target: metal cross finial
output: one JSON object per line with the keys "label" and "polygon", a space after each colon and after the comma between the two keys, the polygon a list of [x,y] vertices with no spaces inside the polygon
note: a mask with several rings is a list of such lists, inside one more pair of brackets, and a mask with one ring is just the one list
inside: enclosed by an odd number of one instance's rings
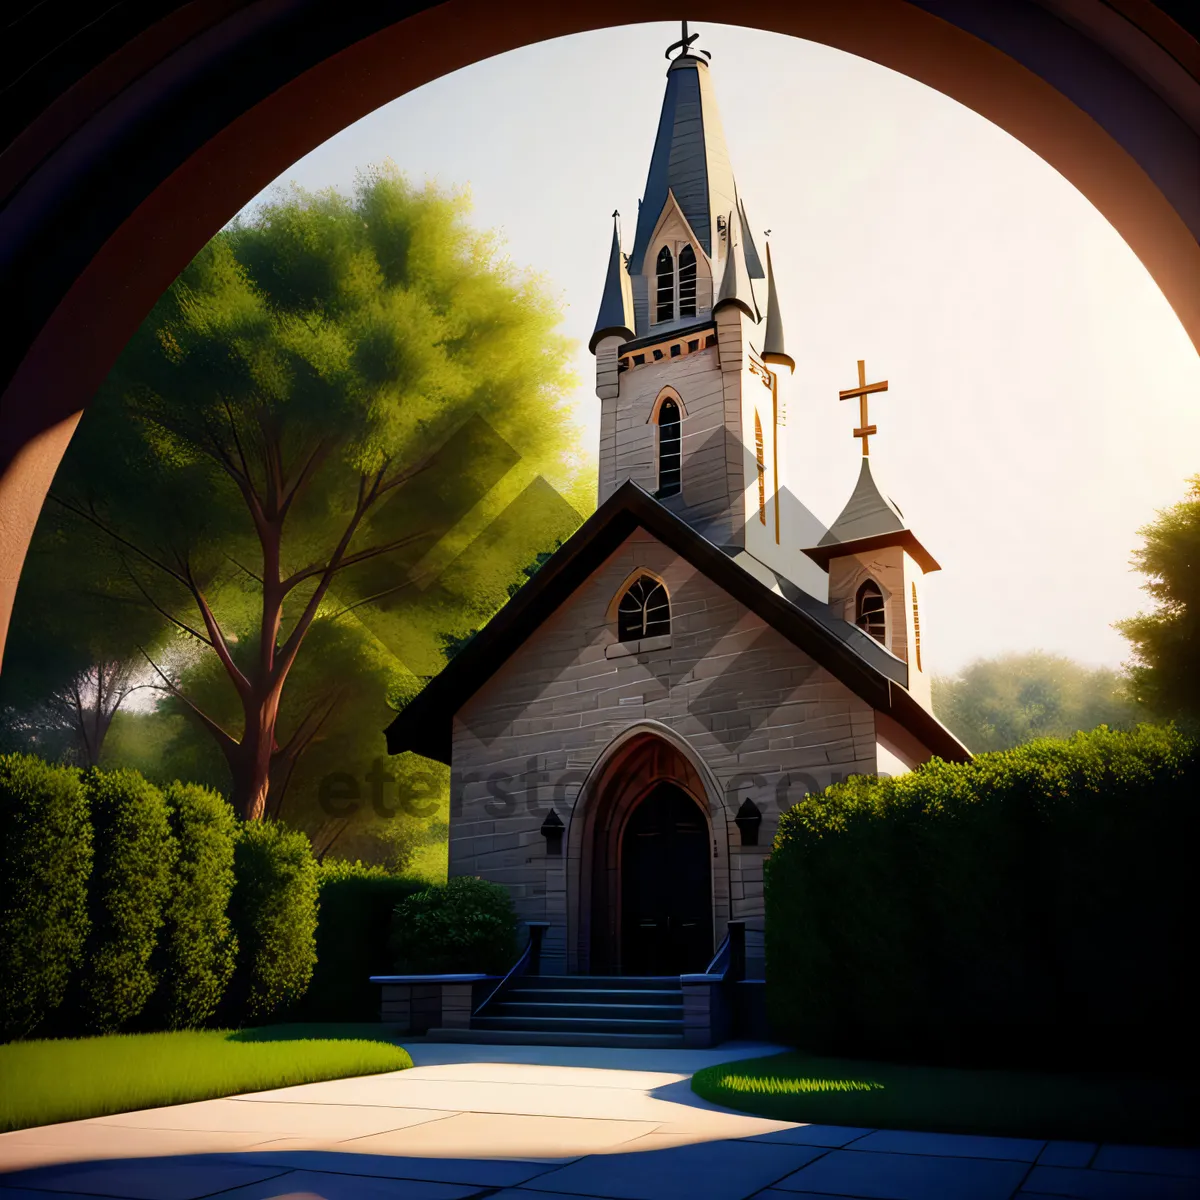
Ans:
{"label": "metal cross finial", "polygon": [[[682,35],[681,40],[670,45],[664,55],[670,60],[673,50],[680,49],[681,53],[680,57],[691,53],[691,45],[698,39],[698,34],[689,35],[687,22],[685,19],[682,23]],[[698,52],[704,54],[706,58],[711,59],[711,54],[703,49]]]}
{"label": "metal cross finial", "polygon": [[871,384],[866,384],[865,364],[864,360],[857,360],[859,387],[840,391],[839,396],[840,400],[856,397],[860,400],[860,426],[854,430],[852,435],[862,439],[863,457],[869,457],[869,437],[877,433],[877,427],[868,423],[868,394],[888,391],[888,381],[884,381]]}

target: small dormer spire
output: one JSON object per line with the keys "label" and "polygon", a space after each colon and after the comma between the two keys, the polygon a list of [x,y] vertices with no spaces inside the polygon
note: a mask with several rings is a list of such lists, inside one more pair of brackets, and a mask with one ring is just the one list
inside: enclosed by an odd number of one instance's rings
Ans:
{"label": "small dormer spire", "polygon": [[755,322],[759,319],[740,235],[741,220],[740,215],[730,211],[725,220],[723,235],[725,244],[724,265],[721,282],[716,301],[713,306],[714,314],[723,307],[731,305],[740,309]]}
{"label": "small dormer spire", "polygon": [[613,234],[607,273],[595,329],[589,343],[589,350],[595,354],[597,344],[606,336],[615,335],[621,336],[627,340],[634,337],[634,319],[631,282],[625,258],[622,252],[618,210],[613,210]]}
{"label": "small dormer spire", "polygon": [[768,292],[766,327],[764,336],[762,358],[765,363],[783,365],[788,367],[790,373],[794,373],[795,363],[791,356],[786,353],[783,327],[772,264],[769,241],[766,245]]}

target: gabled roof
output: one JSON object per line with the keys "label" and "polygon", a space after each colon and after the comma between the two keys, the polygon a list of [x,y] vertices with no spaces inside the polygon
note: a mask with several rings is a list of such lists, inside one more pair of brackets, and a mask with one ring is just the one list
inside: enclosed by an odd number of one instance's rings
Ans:
{"label": "gabled roof", "polygon": [[939,570],[940,566],[907,526],[899,508],[880,491],[871,470],[869,458],[864,455],[858,481],[850,500],[816,547],[804,550],[808,556],[824,567],[834,557],[865,552],[891,545],[903,545],[926,572]]}
{"label": "gabled roof", "polygon": [[685,53],[671,61],[658,127],[630,259],[635,272],[640,271],[656,225],[666,203],[668,191],[672,191],[684,215],[710,260],[714,255],[715,218],[737,208],[736,190],[707,63],[700,56]]}
{"label": "gabled roof", "polygon": [[828,606],[793,588],[775,591],[632,482],[628,480],[563,544],[513,598],[398,715],[386,731],[389,754],[410,750],[449,764],[451,758],[453,717],[465,703],[625,540],[638,527],[646,530],[805,652],[875,709],[888,713],[935,754],[956,762],[971,757],[965,747],[906,691],[907,667],[861,630],[833,615]]}
{"label": "gabled roof", "polygon": [[631,281],[623,259],[618,222],[618,214],[613,212],[614,225],[612,242],[604,289],[594,331],[589,342],[589,351],[594,353],[597,344],[605,336],[618,335],[627,339],[633,337],[635,332]]}

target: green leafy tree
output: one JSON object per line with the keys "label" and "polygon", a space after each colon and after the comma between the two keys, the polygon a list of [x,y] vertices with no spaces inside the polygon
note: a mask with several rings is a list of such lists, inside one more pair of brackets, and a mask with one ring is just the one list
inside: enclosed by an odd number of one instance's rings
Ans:
{"label": "green leafy tree", "polygon": [[1117,627],[1130,642],[1134,653],[1131,671],[1134,691],[1139,700],[1159,716],[1194,722],[1200,715],[1200,475],[1190,478],[1188,494],[1182,501],[1158,513],[1156,520],[1139,531],[1144,544],[1134,552],[1133,565],[1146,576],[1145,590],[1157,603],[1157,609],[1119,622]]}
{"label": "green leafy tree", "polygon": [[1088,667],[1061,656],[1037,652],[975,661],[954,678],[934,677],[933,684],[934,713],[975,753],[1011,748],[1039,737],[1065,737],[1103,725],[1127,729],[1146,717],[1142,708],[1129,697],[1125,678],[1114,669]]}
{"label": "green leafy tree", "polygon": [[160,615],[142,604],[105,545],[97,541],[94,528],[85,531],[56,505],[44,509],[23,567],[0,684],[0,719],[5,747],[85,767],[99,765],[109,726],[127,698],[147,684],[147,664],[143,651],[160,652],[169,628]]}
{"label": "green leafy tree", "polygon": [[[560,315],[537,281],[520,276],[501,258],[495,243],[466,227],[464,199],[410,188],[394,170],[363,175],[353,197],[297,191],[218,235],[178,278],[130,343],[73,440],[51,499],[114,558],[111,573],[162,621],[201,648],[204,665],[154,662],[158,678],[214,741],[227,765],[233,804],[242,818],[259,819],[277,807],[270,791],[283,786],[355,684],[306,688],[307,699],[292,703],[292,682],[322,622],[352,613],[400,661],[409,693],[443,664],[438,633],[465,633],[524,561],[574,528],[581,518],[558,492],[574,479],[567,410],[569,343],[555,332]],[[220,704],[203,694],[218,677],[228,698]]]}

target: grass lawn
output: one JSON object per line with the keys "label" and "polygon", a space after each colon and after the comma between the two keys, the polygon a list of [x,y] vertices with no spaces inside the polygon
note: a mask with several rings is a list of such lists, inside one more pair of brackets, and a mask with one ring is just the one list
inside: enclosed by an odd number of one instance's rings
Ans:
{"label": "grass lawn", "polygon": [[315,1024],[269,1026],[238,1031],[220,1030],[187,1031],[16,1042],[0,1046],[0,1131],[338,1078],[391,1071],[411,1067],[412,1059],[394,1039],[392,1028],[378,1024],[362,1025]]}
{"label": "grass lawn", "polygon": [[794,1052],[704,1068],[693,1077],[692,1089],[706,1100],[756,1115],[803,1123],[1095,1141],[1106,1140],[1168,1144],[1194,1144],[1200,1087],[1192,1080],[1163,1080],[1113,1075],[1060,1075],[1029,1072],[922,1067],[811,1056]]}

